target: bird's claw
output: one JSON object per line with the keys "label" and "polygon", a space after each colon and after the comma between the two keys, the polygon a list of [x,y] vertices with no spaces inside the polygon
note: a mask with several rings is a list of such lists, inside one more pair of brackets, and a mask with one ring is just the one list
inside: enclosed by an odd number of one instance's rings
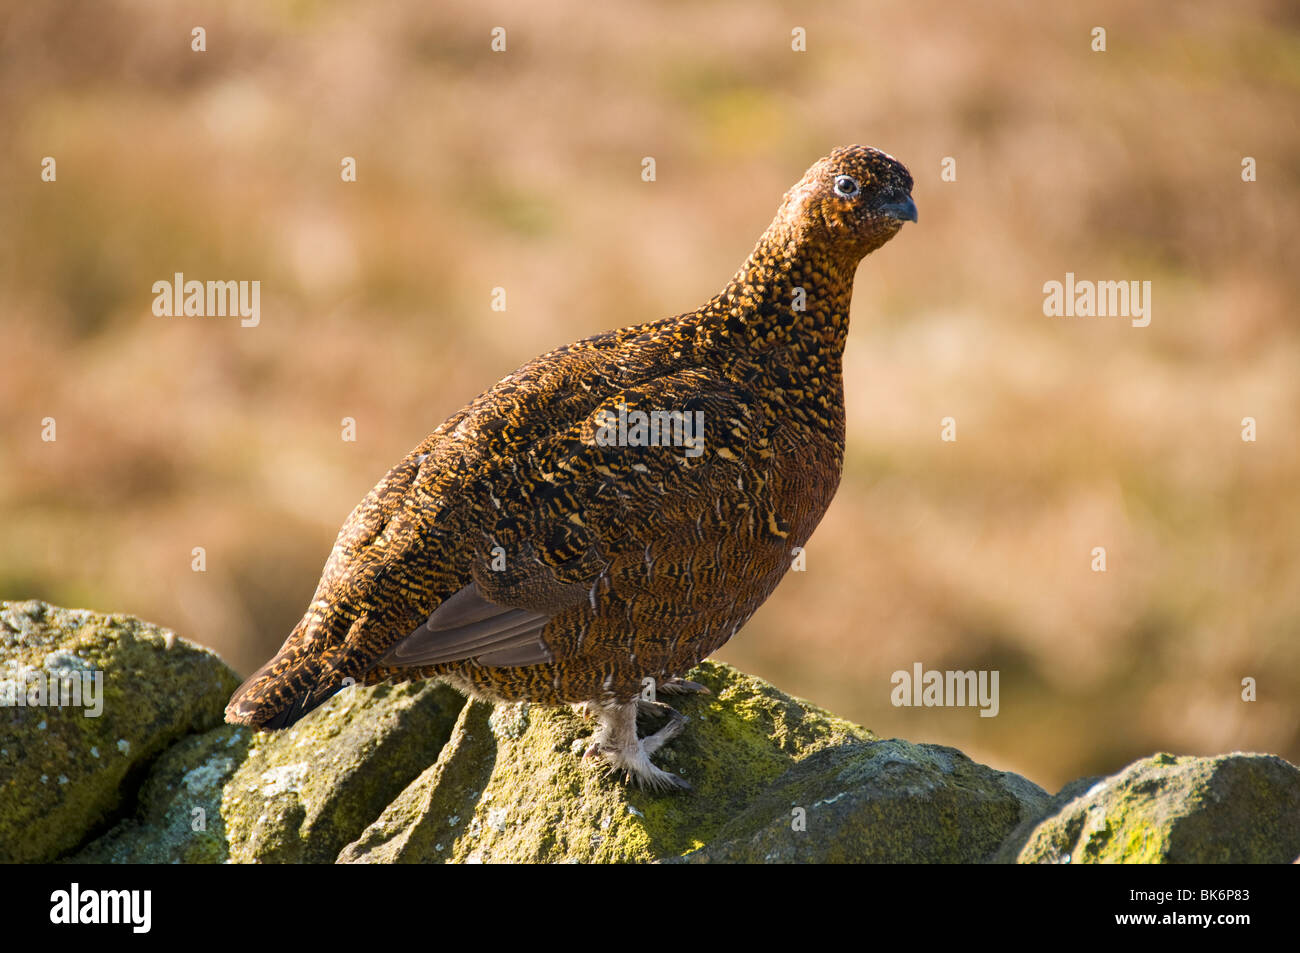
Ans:
{"label": "bird's claw", "polygon": [[712,695],[711,690],[702,684],[682,678],[675,677],[664,681],[658,686],[657,691],[664,694],[699,694]]}

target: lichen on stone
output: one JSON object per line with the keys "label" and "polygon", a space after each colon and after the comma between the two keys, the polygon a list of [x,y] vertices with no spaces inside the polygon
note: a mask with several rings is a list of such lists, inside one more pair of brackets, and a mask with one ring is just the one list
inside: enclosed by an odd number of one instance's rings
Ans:
{"label": "lichen on stone", "polygon": [[103,671],[105,704],[99,719],[58,707],[0,707],[0,860],[62,860],[93,863],[894,862],[1148,863],[1179,862],[1288,862],[1300,855],[1300,769],[1274,756],[1247,754],[1202,758],[1157,754],[1106,778],[1079,778],[1052,798],[1027,779],[978,764],[954,748],[883,739],[719,662],[704,662],[689,674],[713,693],[672,698],[690,723],[654,760],[691,781],[694,791],[674,794],[644,792],[582,757],[595,724],[573,711],[522,704],[494,707],[430,682],[346,689],[285,732],[257,732],[221,723],[221,708],[237,680],[216,656],[146,622],[30,603],[0,605],[0,671]]}
{"label": "lichen on stone", "polygon": [[80,844],[88,834],[109,822],[128,804],[139,773],[174,741],[220,723],[225,700],[239,681],[212,652],[170,637],[168,631],[133,617],[64,609],[37,602],[0,602],[0,660],[9,672],[30,669],[103,673],[100,716],[86,717],[87,708],[0,706],[0,862],[49,861]]}
{"label": "lichen on stone", "polygon": [[1100,781],[1088,779],[1069,785],[1053,799],[1042,817],[1018,828],[998,852],[998,861],[1026,863],[1288,863],[1300,856],[1300,770],[1276,756],[1238,753],[1206,758],[1159,753],[1130,765],[1118,774]]}

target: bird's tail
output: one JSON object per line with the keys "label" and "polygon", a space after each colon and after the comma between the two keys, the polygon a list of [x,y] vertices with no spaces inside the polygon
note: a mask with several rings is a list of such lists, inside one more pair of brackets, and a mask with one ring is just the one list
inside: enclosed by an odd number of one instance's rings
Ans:
{"label": "bird's tail", "polygon": [[308,617],[300,621],[277,654],[239,686],[225,708],[226,721],[233,724],[242,724],[266,731],[287,728],[324,702],[343,686],[343,677],[311,650],[314,639],[306,637],[312,620]]}

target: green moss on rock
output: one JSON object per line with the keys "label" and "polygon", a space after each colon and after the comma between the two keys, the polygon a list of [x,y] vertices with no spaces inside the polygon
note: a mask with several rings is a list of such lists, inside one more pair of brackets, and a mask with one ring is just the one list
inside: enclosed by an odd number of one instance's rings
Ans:
{"label": "green moss on rock", "polygon": [[721,831],[710,845],[684,859],[690,862],[773,863],[975,863],[989,860],[1009,833],[1022,821],[1039,815],[1049,800],[1046,792],[1020,776],[982,766],[952,747],[914,744],[897,739],[872,743],[850,743],[819,751],[798,763]]}
{"label": "green moss on rock", "polygon": [[176,739],[221,723],[224,704],[239,680],[215,654],[177,638],[173,632],[128,616],[64,609],[34,601],[0,603],[0,690],[26,690],[34,674],[102,673],[102,712],[91,718],[87,707],[0,706],[0,862],[35,862],[52,860],[75,846],[131,804],[133,791],[144,768]]}
{"label": "green moss on rock", "polygon": [[1238,753],[1206,758],[1159,754],[1132,764],[1114,776],[1073,782],[1054,799],[1043,818],[1021,826],[1000,850],[997,861],[1027,863],[1291,863],[1300,853],[1300,769],[1275,756]]}
{"label": "green moss on rock", "polygon": [[230,858],[230,841],[221,807],[224,787],[247,757],[249,730],[225,726],[180,740],[158,759],[140,792],[138,812],[68,859],[74,863],[222,863]]}
{"label": "green moss on rock", "polygon": [[426,684],[346,689],[287,731],[270,733],[226,725],[180,742],[159,760],[143,788],[139,813],[74,857],[78,862],[201,862],[330,863],[440,752],[465,698],[447,687]]}
{"label": "green moss on rock", "polygon": [[713,693],[671,699],[691,722],[654,760],[695,786],[688,794],[642,792],[581,757],[595,726],[570,710],[468,703],[452,689],[426,683],[346,689],[285,732],[259,733],[222,723],[222,710],[238,679],[214,655],[146,622],[31,603],[0,603],[0,690],[34,672],[103,672],[103,715],[88,719],[80,708],[0,707],[0,860],[135,863],[291,862],[308,863],[569,862],[1288,862],[1300,854],[1300,770],[1274,756],[1236,754],[1207,759],[1156,755],[1109,778],[1082,778],[1052,798],[1022,777],[981,766],[953,748],[884,740],[721,663],[703,662],[690,675]]}
{"label": "green moss on rock", "polygon": [[655,756],[658,764],[689,779],[695,791],[673,795],[653,794],[628,786],[581,756],[594,726],[573,712],[518,705],[496,711],[481,702],[467,706],[438,762],[418,777],[367,831],[339,855],[342,862],[629,862],[678,857],[708,843],[777,779],[817,752],[872,740],[874,735],[725,665],[706,661],[689,675],[712,691],[708,696],[672,697],[673,705],[692,720],[683,733]]}

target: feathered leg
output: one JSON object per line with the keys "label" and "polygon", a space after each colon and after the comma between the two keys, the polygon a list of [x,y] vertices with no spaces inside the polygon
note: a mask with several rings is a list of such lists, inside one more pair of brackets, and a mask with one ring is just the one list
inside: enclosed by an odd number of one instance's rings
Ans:
{"label": "feathered leg", "polygon": [[584,758],[601,758],[615,771],[623,771],[629,780],[634,780],[644,788],[657,791],[690,790],[691,786],[682,778],[659,768],[650,761],[650,755],[657,751],[667,742],[681,732],[687,720],[684,716],[662,703],[645,703],[655,706],[655,711],[669,716],[669,722],[658,731],[642,739],[637,737],[636,723],[639,701],[600,707],[593,706],[598,727]]}

